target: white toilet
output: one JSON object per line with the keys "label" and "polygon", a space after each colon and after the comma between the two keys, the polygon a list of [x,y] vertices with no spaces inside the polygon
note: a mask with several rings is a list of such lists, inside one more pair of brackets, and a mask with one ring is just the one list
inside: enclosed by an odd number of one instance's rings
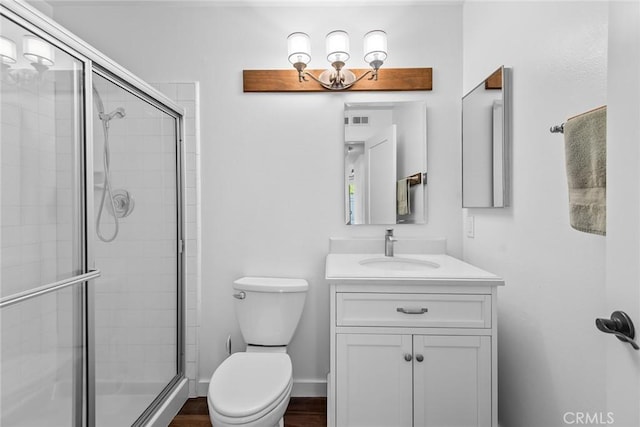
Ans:
{"label": "white toilet", "polygon": [[283,426],[282,418],[288,405],[292,386],[292,366],[287,347],[295,331],[303,310],[308,284],[306,280],[298,279],[253,277],[244,277],[234,282],[236,316],[247,347],[245,352],[235,353],[226,359],[216,370],[210,380],[207,399],[210,417],[214,427],[266,427]]}

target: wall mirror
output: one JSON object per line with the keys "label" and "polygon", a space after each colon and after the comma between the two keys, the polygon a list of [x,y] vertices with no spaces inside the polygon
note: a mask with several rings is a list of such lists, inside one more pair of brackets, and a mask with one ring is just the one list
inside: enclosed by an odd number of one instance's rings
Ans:
{"label": "wall mirror", "polygon": [[501,208],[509,206],[509,161],[511,106],[511,68],[500,67],[476,87],[462,98],[462,206],[466,208]]}
{"label": "wall mirror", "polygon": [[344,109],[344,126],[345,130],[344,147],[344,184],[345,218],[346,224],[396,224],[401,223],[422,224],[426,222],[427,123],[426,118],[426,103],[422,101],[396,102],[346,103]]}

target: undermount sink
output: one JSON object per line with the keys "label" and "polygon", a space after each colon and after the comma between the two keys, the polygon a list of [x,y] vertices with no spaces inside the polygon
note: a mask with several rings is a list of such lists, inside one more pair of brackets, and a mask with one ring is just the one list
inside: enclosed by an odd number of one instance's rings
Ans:
{"label": "undermount sink", "polygon": [[409,258],[395,257],[377,257],[373,258],[360,259],[359,264],[367,267],[387,270],[406,271],[422,271],[435,269],[441,267],[438,263],[426,260]]}
{"label": "undermount sink", "polygon": [[325,271],[325,279],[340,285],[382,283],[401,283],[413,285],[442,285],[471,284],[481,286],[487,285],[492,286],[496,283],[503,286],[502,278],[446,254],[446,241],[439,239],[432,240],[416,239],[399,240],[395,242],[395,256],[384,256],[385,240],[373,238],[331,238],[330,253],[326,256]]}

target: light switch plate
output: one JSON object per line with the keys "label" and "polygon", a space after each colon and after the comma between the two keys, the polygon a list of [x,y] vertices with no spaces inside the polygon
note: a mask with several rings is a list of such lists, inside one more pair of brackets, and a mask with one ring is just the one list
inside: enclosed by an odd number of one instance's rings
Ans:
{"label": "light switch plate", "polygon": [[465,224],[466,236],[469,238],[474,238],[475,234],[475,225],[474,216],[467,216],[465,220]]}

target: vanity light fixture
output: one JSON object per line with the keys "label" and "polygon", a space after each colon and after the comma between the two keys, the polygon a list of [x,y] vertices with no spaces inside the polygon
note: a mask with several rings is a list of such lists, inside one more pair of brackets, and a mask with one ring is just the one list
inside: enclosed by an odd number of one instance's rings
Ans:
{"label": "vanity light fixture", "polygon": [[298,79],[300,83],[307,81],[307,75],[326,89],[333,90],[346,90],[367,76],[374,81],[378,81],[378,72],[387,57],[387,34],[381,30],[373,30],[364,35],[364,58],[371,68],[358,77],[344,66],[350,57],[349,38],[347,31],[335,30],[326,35],[326,47],[327,59],[333,68],[324,71],[317,77],[305,69],[311,59],[311,45],[310,38],[306,33],[296,32],[289,35],[287,39],[288,49],[288,60],[298,72]]}
{"label": "vanity light fixture", "polygon": [[3,64],[13,64],[17,62],[17,54],[16,45],[14,41],[5,37],[0,36],[0,62]]}
{"label": "vanity light fixture", "polygon": [[311,40],[308,34],[296,31],[287,37],[288,59],[294,69],[243,69],[243,89],[244,93],[269,92],[338,92],[346,90],[353,91],[432,91],[432,68],[396,68],[382,67],[387,58],[387,36],[384,31],[376,30],[366,33],[363,39],[364,59],[370,68],[345,68],[345,64],[349,61],[351,54],[348,34],[344,31],[330,31],[326,38],[326,58],[331,65],[328,69],[311,69],[307,68],[311,61]]}
{"label": "vanity light fixture", "polygon": [[39,73],[47,70],[54,65],[54,51],[52,46],[37,36],[29,35],[25,35],[23,38],[23,55]]}
{"label": "vanity light fixture", "polygon": [[16,44],[13,40],[0,35],[0,64],[2,68],[2,79],[12,84],[27,85],[41,80],[44,72],[54,65],[54,48],[42,39],[33,35],[24,35],[22,39],[22,55],[31,65],[34,69],[24,68],[24,61],[18,61],[17,49]]}

